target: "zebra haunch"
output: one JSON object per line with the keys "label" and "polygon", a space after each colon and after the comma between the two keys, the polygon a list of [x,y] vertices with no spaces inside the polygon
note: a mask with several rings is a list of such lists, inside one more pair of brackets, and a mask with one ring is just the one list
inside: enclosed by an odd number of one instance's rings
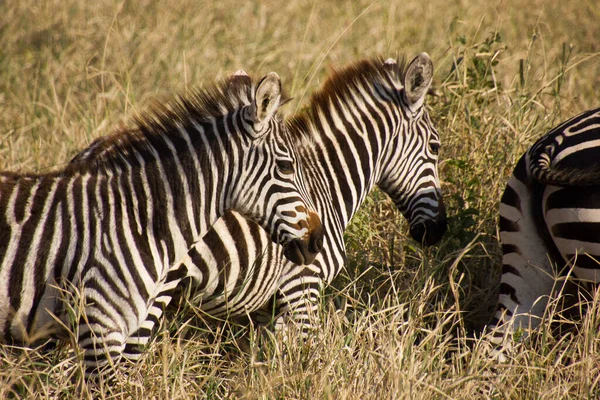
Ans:
{"label": "zebra haunch", "polygon": [[[323,249],[311,264],[302,266],[285,259],[283,248],[271,242],[256,224],[236,212],[226,213],[197,244],[190,249],[185,259],[170,272],[162,298],[166,306],[174,296],[180,296],[186,280],[195,298],[192,302],[200,307],[205,315],[216,317],[244,316],[248,313],[278,310],[275,327],[280,328],[287,319],[297,322],[305,334],[312,326],[310,315],[316,306],[321,285],[331,282],[345,265],[346,253],[343,237],[344,230],[372,188],[377,185],[389,195],[410,224],[410,232],[419,243],[430,245],[439,242],[446,229],[446,216],[438,175],[439,134],[430,120],[424,101],[432,80],[433,66],[429,56],[424,52],[407,65],[393,60],[363,60],[333,74],[313,96],[307,108],[288,122],[289,129],[305,137],[305,141],[296,149],[312,201],[322,219],[325,233]],[[149,331],[140,334],[140,343],[144,343]],[[131,352],[135,353],[136,343],[131,343]]]}
{"label": "zebra haunch", "polygon": [[500,359],[505,359],[512,347],[511,334],[522,328],[526,336],[542,322],[550,298],[562,291],[565,277],[596,283],[600,282],[600,189],[600,107],[583,113],[555,127],[535,143],[519,160],[501,198],[499,227],[503,253],[501,282],[497,309],[489,328],[492,342],[496,347],[495,351]]}
{"label": "zebra haunch", "polygon": [[[172,264],[182,259],[192,244],[198,241],[218,218],[231,209],[240,212],[268,231],[270,239],[285,246],[293,245],[297,261],[311,260],[320,249],[323,235],[320,220],[303,185],[301,173],[280,165],[298,165],[294,149],[296,143],[277,113],[282,94],[279,77],[272,72],[255,85],[245,73],[238,73],[210,89],[189,94],[138,118],[134,126],[97,141],[63,170],[43,175],[30,175],[5,172],[0,174],[0,340],[5,343],[33,343],[46,336],[61,336],[59,320],[67,326],[76,325],[75,330],[88,372],[93,372],[120,357],[130,334],[138,331],[141,322],[148,318]],[[67,320],[80,303],[84,306],[76,322]]]}

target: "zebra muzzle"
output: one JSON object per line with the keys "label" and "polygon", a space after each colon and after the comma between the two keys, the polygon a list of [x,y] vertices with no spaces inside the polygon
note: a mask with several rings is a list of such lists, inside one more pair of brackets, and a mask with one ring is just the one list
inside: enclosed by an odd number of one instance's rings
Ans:
{"label": "zebra muzzle", "polygon": [[440,197],[439,204],[436,217],[433,219],[425,219],[410,224],[410,233],[413,238],[422,245],[428,246],[437,244],[441,240],[447,229],[447,222],[445,206]]}
{"label": "zebra muzzle", "polygon": [[446,223],[445,213],[437,220],[426,220],[410,226],[410,233],[414,240],[423,245],[428,246],[436,244],[440,241],[447,229],[447,222]]}
{"label": "zebra muzzle", "polygon": [[283,254],[287,259],[296,264],[301,265],[311,264],[323,247],[323,243],[324,231],[320,219],[316,214],[311,212],[309,218],[309,232],[303,239],[295,239],[289,242],[285,245]]}

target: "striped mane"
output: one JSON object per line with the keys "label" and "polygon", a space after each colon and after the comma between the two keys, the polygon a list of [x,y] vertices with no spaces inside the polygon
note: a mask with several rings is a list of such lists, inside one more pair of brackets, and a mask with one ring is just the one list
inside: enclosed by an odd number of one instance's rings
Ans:
{"label": "striped mane", "polygon": [[108,171],[118,169],[123,166],[125,160],[131,161],[135,159],[135,153],[140,154],[145,160],[153,157],[149,150],[149,143],[159,150],[167,146],[163,138],[167,137],[177,150],[187,151],[187,144],[178,130],[182,127],[189,132],[194,129],[185,129],[194,123],[200,124],[208,122],[213,119],[236,111],[249,104],[252,99],[253,84],[249,77],[236,75],[220,81],[205,89],[196,89],[181,95],[170,101],[153,105],[150,110],[133,117],[133,127],[120,126],[114,133],[97,139],[86,149],[79,153],[65,169],[66,172],[73,171],[81,172],[95,171],[99,168]]}
{"label": "striped mane", "polygon": [[406,71],[407,64],[402,56],[396,63],[387,63],[380,57],[359,61],[339,70],[334,70],[324,83],[321,88],[312,94],[309,104],[302,112],[292,118],[289,122],[292,131],[304,131],[316,121],[320,112],[328,110],[331,106],[332,101],[335,103],[340,102],[345,103],[344,99],[353,97],[359,88],[366,88],[368,93],[376,90],[378,82],[388,87],[392,81],[403,82]]}

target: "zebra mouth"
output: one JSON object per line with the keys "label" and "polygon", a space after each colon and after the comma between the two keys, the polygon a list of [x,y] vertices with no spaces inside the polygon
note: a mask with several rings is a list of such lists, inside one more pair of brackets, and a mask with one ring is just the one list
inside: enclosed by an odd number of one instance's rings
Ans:
{"label": "zebra mouth", "polygon": [[322,227],[313,231],[308,241],[300,239],[295,239],[291,241],[284,246],[284,251],[283,253],[286,258],[292,262],[299,265],[304,265],[311,264],[323,247],[323,232]]}

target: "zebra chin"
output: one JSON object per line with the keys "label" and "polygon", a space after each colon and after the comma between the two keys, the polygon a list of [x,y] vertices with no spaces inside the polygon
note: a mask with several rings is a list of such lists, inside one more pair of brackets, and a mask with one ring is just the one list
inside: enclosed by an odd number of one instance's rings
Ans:
{"label": "zebra chin", "polygon": [[446,232],[447,224],[445,213],[442,213],[438,219],[421,221],[410,226],[410,233],[413,239],[423,245],[428,246],[434,245],[438,243]]}
{"label": "zebra chin", "polygon": [[307,265],[312,263],[323,247],[323,237],[324,235],[322,226],[320,226],[313,230],[312,230],[307,240],[303,239],[296,239],[292,240],[285,245],[283,253],[288,260],[299,265]]}

